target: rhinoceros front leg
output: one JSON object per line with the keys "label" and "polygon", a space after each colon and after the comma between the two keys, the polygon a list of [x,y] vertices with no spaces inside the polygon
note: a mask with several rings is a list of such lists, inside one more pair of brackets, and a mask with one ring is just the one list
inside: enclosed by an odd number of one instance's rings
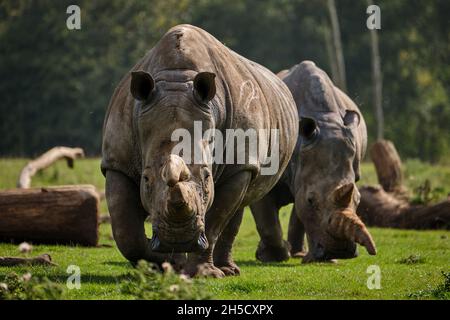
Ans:
{"label": "rhinoceros front leg", "polygon": [[283,235],[281,225],[279,219],[279,208],[274,194],[269,193],[265,197],[251,205],[251,210],[256,224],[257,230],[260,236],[260,241],[256,253],[256,258],[263,262],[278,262],[287,260],[290,256],[289,249],[289,244],[283,240]]}
{"label": "rhinoceros front leg", "polygon": [[288,241],[291,247],[290,252],[291,256],[297,258],[303,257],[307,254],[304,246],[305,230],[304,226],[300,219],[299,219],[297,214],[295,204],[292,209],[289,222],[288,233]]}
{"label": "rhinoceros front leg", "polygon": [[213,254],[219,236],[233,216],[240,207],[246,193],[249,184],[251,180],[251,173],[247,171],[243,171],[234,175],[221,184],[216,187],[214,201],[210,209],[206,214],[205,221],[206,234],[209,244],[208,248],[204,251],[191,253],[188,254],[188,260],[184,272],[191,276],[200,275],[220,278],[225,276],[224,272],[214,265]]}
{"label": "rhinoceros front leg", "polygon": [[144,221],[148,214],[142,206],[138,188],[134,182],[127,176],[117,171],[108,170],[106,173],[106,197],[112,225],[113,236],[119,250],[125,258],[134,264],[141,259],[160,264],[165,261],[169,261],[177,266],[184,263],[185,255],[177,254],[171,255],[152,252],[149,244],[149,240],[146,236],[144,226]]}
{"label": "rhinoceros front leg", "polygon": [[244,210],[245,209],[241,208],[233,216],[230,221],[221,234],[214,249],[213,255],[214,259],[214,265],[219,268],[223,271],[225,275],[240,275],[240,270],[234,261],[232,257],[232,249],[233,243],[238,232],[242,221]]}

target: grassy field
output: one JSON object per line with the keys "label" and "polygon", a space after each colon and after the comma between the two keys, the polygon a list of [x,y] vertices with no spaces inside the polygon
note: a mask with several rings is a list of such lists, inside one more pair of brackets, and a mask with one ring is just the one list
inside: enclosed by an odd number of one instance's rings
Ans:
{"label": "grassy field", "polygon": [[[370,256],[362,249],[358,258],[350,260],[341,260],[336,264],[316,264],[302,265],[299,260],[293,259],[283,263],[265,264],[256,261],[254,254],[258,240],[254,223],[250,213],[246,212],[243,223],[234,248],[235,259],[242,271],[241,276],[222,279],[208,279],[204,285],[218,299],[391,299],[434,298],[428,293],[444,282],[441,272],[450,272],[450,231],[407,231],[384,229],[371,229],[379,251],[378,256]],[[50,279],[64,284],[68,276],[66,270],[69,265],[78,265],[81,271],[81,290],[67,290],[64,297],[68,299],[130,299],[134,296],[123,294],[119,289],[119,281],[132,270],[131,266],[127,263],[117,250],[111,237],[110,224],[102,224],[100,228],[100,245],[107,245],[93,248],[41,245],[35,245],[33,254],[50,253],[58,266],[51,268],[38,267],[26,268],[10,268],[0,267],[0,283],[5,275],[13,271],[20,274],[29,271],[36,276],[46,276]],[[37,175],[33,181],[33,186],[90,183],[100,189],[104,188],[104,180],[100,172],[98,159],[84,159],[76,162],[74,171],[66,168],[65,163],[61,162]],[[450,193],[450,167],[432,166],[416,161],[406,161],[405,166],[405,183],[414,195],[414,190],[429,179],[433,192],[433,201],[437,201]],[[0,159],[0,189],[13,188],[21,168],[27,161],[23,159]],[[381,271],[381,289],[369,290],[366,284],[369,276],[366,269],[372,265],[378,265]],[[368,163],[362,166],[362,180],[359,184],[376,184],[376,178],[373,166]],[[0,256],[19,256],[17,245],[9,244],[0,244]],[[286,229],[290,210],[288,206],[282,209],[281,218],[285,231]],[[102,203],[102,212],[107,213],[106,205]]]}

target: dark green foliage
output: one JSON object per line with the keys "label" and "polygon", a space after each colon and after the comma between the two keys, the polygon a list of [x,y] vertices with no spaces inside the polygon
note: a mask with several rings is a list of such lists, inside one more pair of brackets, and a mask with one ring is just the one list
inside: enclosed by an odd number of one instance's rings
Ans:
{"label": "dark green foliage", "polygon": [[419,185],[418,187],[414,189],[414,196],[411,201],[412,205],[413,204],[427,205],[433,202],[435,202],[439,199],[445,198],[445,191],[443,187],[432,188],[431,183],[429,179],[426,179],[423,184]]}
{"label": "dark green foliage", "polygon": [[442,271],[442,275],[444,279],[443,283],[438,284],[435,288],[430,287],[427,289],[421,290],[417,292],[409,294],[408,297],[414,299],[433,299],[450,300],[450,272],[446,272]]}
{"label": "dark green foliage", "polygon": [[177,274],[172,268],[169,263],[164,263],[162,272],[155,266],[142,260],[138,264],[137,268],[131,272],[121,284],[121,293],[130,295],[136,299],[143,300],[200,300],[211,299],[212,295],[206,287],[204,279],[192,279],[185,276]]}
{"label": "dark green foliage", "polygon": [[[213,296],[204,279],[192,279],[176,273],[168,263],[163,264],[163,271],[160,271],[156,266],[144,261],[140,261],[136,269],[132,269],[129,273],[118,277],[118,287],[121,293],[131,298],[143,300],[200,300],[211,299]],[[65,288],[62,284],[50,280],[46,277],[37,277],[33,276],[28,272],[21,276],[14,272],[11,272],[0,278],[0,300],[54,300],[63,299],[66,292]]]}
{"label": "dark green foliage", "polygon": [[[56,145],[82,146],[90,155],[100,153],[102,123],[106,107],[114,89],[122,77],[155,43],[170,27],[180,23],[191,23],[206,29],[235,51],[277,72],[306,59],[312,60],[329,73],[331,71],[325,37],[330,28],[325,1],[289,0],[181,0],[143,0],[55,1],[5,0],[0,3],[0,150],[0,155],[32,156]],[[383,105],[385,113],[386,138],[393,140],[403,158],[412,157],[434,162],[447,161],[450,153],[450,103],[449,99],[450,67],[450,26],[448,15],[450,4],[449,0],[416,1],[403,0],[380,0],[382,28],[379,32],[381,60],[383,76]],[[366,23],[366,1],[336,0],[341,29],[347,76],[348,93],[361,107],[367,121],[370,141],[374,136],[375,130],[371,92],[370,38]],[[71,4],[78,4],[81,9],[81,31],[71,31],[66,28],[66,7]]]}
{"label": "dark green foliage", "polygon": [[155,5],[147,1],[130,2],[125,0],[105,1],[78,1],[81,11],[81,30],[68,30],[66,26],[66,9],[74,1],[49,1],[10,0],[0,3],[0,96],[2,100],[0,104],[0,137],[0,155],[36,155],[56,145],[81,146],[89,153],[99,155],[100,149],[102,125],[106,107],[115,87],[124,75],[152,46],[166,29],[176,23],[172,20],[162,21],[155,18],[162,14],[161,19],[184,9],[182,2],[168,1],[176,4],[169,13],[170,3]]}
{"label": "dark green foliage", "polygon": [[397,262],[401,264],[405,264],[409,265],[416,264],[424,263],[425,262],[425,258],[418,254],[413,254],[405,258],[398,260]]}
{"label": "dark green foliage", "polygon": [[4,279],[0,279],[0,300],[56,300],[61,299],[64,292],[64,287],[60,284],[54,282],[45,277],[43,278],[31,276],[31,273],[27,273],[21,276],[13,272],[6,275]]}

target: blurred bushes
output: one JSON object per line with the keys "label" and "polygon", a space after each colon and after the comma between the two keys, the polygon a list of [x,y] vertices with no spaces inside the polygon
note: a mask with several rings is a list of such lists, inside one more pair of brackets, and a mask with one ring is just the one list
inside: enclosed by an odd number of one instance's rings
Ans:
{"label": "blurred bushes", "polygon": [[[98,0],[94,1],[4,0],[0,5],[0,156],[33,156],[55,145],[82,146],[91,156],[100,154],[102,124],[105,110],[114,88],[123,76],[156,42],[170,27],[180,23],[192,23],[207,30],[232,49],[276,72],[306,59],[313,60],[330,74],[329,57],[325,43],[325,35],[329,28],[329,21],[324,1],[290,0],[150,0]],[[383,105],[385,113],[386,138],[393,140],[403,157],[413,157],[433,162],[446,161],[450,152],[450,106],[449,102],[450,68],[450,29],[447,14],[450,10],[450,2],[445,0],[421,1],[398,0],[394,1],[380,0],[382,28],[379,32],[383,77]],[[371,101],[371,77],[369,33],[366,27],[366,1],[338,0],[336,4],[340,21],[347,75],[348,93],[360,105],[368,123],[370,137],[374,136],[375,126]],[[81,30],[71,31],[66,28],[66,7],[75,3],[81,7]]]}

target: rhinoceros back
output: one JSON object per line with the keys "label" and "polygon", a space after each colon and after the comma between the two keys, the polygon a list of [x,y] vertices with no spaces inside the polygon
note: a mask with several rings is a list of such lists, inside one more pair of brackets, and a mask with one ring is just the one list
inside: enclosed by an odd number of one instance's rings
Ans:
{"label": "rhinoceros back", "polygon": [[333,83],[326,73],[310,61],[305,61],[293,67],[287,72],[283,73],[282,78],[292,93],[297,105],[299,115],[302,116],[317,118],[324,114],[329,114],[337,118],[343,118],[347,109],[358,113],[360,119],[360,123],[358,129],[357,142],[358,148],[361,158],[364,156],[367,144],[367,130],[364,118],[356,104],[343,92],[337,87]]}

